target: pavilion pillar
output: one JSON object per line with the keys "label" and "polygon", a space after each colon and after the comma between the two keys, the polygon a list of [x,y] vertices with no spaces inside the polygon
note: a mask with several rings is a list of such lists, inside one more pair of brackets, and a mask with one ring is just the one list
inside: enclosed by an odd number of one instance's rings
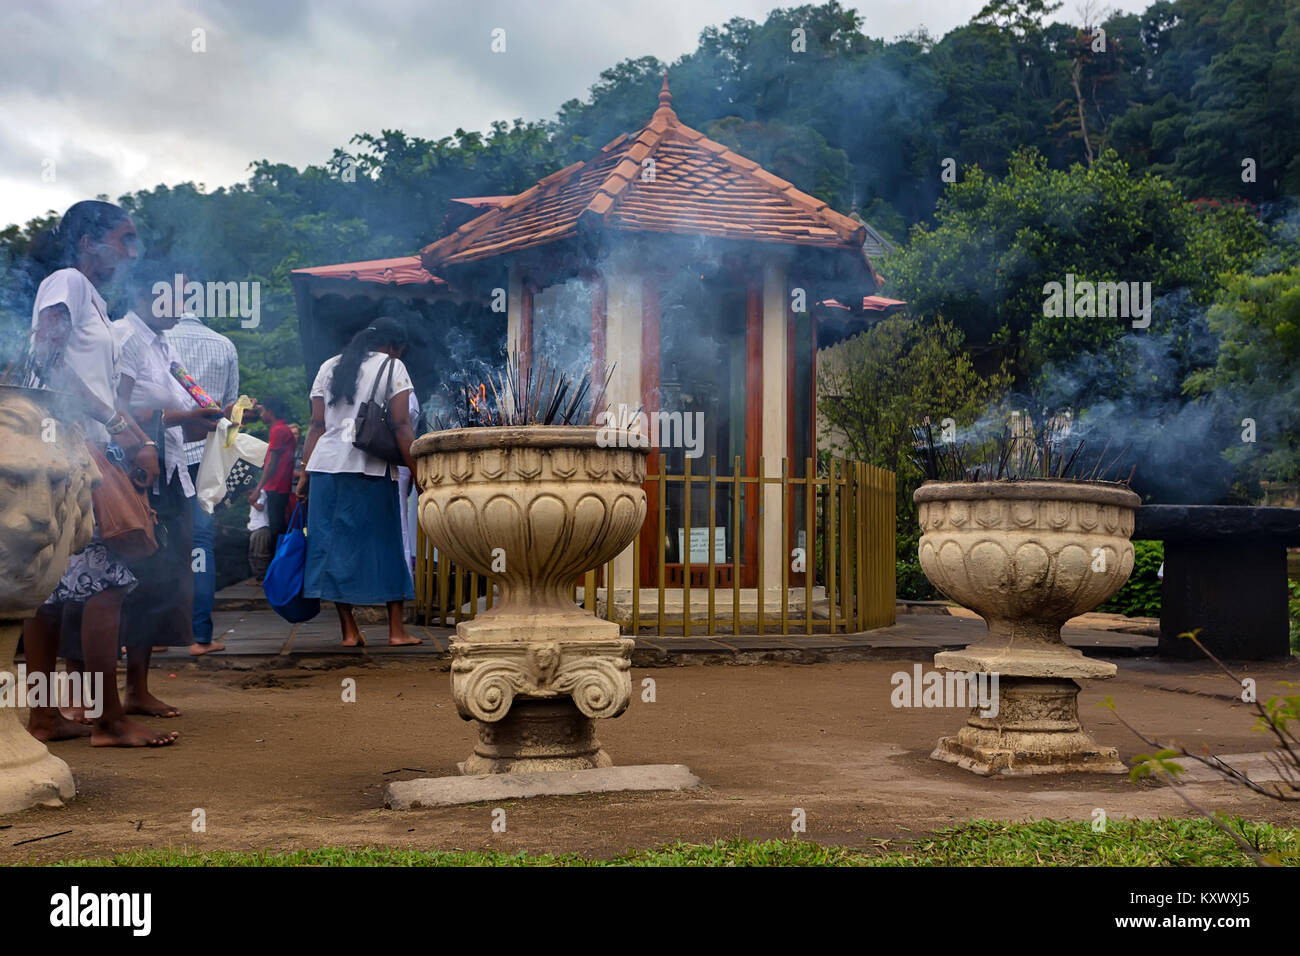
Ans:
{"label": "pavilion pillar", "polygon": [[[764,264],[762,284],[762,452],[764,477],[780,477],[783,458],[787,455],[788,377],[788,306],[785,263],[769,258]],[[779,589],[782,580],[781,563],[790,559],[781,536],[781,516],[784,505],[779,484],[765,486],[762,496],[764,513],[762,532],[763,550],[763,580],[758,584],[766,589]]]}
{"label": "pavilion pillar", "polygon": [[509,269],[507,293],[507,334],[506,341],[509,360],[513,365],[516,351],[521,344],[528,348],[532,343],[522,343],[520,338],[523,327],[522,319],[523,309],[523,285],[521,273],[518,268],[513,266]]}
{"label": "pavilion pillar", "polygon": [[[642,274],[632,263],[613,260],[607,266],[604,276],[606,287],[605,331],[605,359],[607,367],[616,363],[606,395],[604,406],[616,415],[622,405],[628,416],[642,405]],[[635,542],[615,558],[613,589],[628,589],[638,585],[633,579],[633,550],[636,546]]]}

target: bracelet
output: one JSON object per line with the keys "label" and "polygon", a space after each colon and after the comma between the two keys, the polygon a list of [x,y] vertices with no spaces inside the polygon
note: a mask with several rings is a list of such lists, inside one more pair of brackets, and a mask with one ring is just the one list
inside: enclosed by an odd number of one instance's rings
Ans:
{"label": "bracelet", "polygon": [[111,418],[105,424],[106,431],[111,436],[115,436],[127,429],[129,423],[125,415],[119,412]]}
{"label": "bracelet", "polygon": [[147,440],[141,444],[136,448],[135,455],[145,448],[150,447],[156,449],[159,447],[157,441]]}

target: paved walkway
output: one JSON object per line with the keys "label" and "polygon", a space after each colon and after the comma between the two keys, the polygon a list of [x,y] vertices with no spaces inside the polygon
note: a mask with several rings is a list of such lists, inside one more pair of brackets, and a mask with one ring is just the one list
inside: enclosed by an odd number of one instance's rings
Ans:
{"label": "paved walkway", "polygon": [[[667,666],[690,663],[750,663],[767,660],[809,663],[832,660],[924,660],[944,649],[965,647],[986,632],[982,620],[960,608],[956,615],[935,604],[899,608],[926,613],[900,613],[894,626],[857,633],[782,636],[778,633],[702,636],[663,635],[645,631],[637,636],[633,657],[634,666]],[[401,656],[446,658],[453,629],[407,624],[407,630],[426,641],[419,646],[389,648],[384,624],[362,624],[366,648],[341,647],[336,615],[329,605],[312,621],[290,626],[267,607],[258,587],[245,583],[220,591],[214,618],[215,631],[228,650],[199,659],[202,666],[247,668],[272,660],[316,666],[321,657],[363,657],[379,659]],[[1104,616],[1089,616],[1063,629],[1066,642],[1093,657],[1154,655],[1158,639],[1149,633],[1126,633],[1113,627],[1151,628]],[[160,655],[159,662],[190,657],[182,648]]]}

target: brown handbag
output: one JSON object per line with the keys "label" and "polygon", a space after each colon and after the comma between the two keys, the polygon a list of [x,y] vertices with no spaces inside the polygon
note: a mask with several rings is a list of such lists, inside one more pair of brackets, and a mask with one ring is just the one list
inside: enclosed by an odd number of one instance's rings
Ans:
{"label": "brown handbag", "polygon": [[145,493],[136,487],[122,466],[112,462],[96,443],[87,441],[89,452],[102,476],[102,482],[91,491],[96,525],[101,539],[108,548],[127,561],[137,560],[152,555],[158,547],[155,531],[157,515],[147,501]]}

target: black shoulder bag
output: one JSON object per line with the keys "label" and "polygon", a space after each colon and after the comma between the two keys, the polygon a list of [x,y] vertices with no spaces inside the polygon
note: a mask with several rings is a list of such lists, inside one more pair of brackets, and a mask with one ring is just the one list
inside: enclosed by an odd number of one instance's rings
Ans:
{"label": "black shoulder bag", "polygon": [[371,455],[393,464],[401,465],[405,462],[389,418],[389,400],[387,396],[378,403],[375,399],[386,369],[388,373],[383,395],[388,396],[391,389],[394,359],[390,356],[377,375],[368,399],[359,406],[355,422],[355,434],[353,445]]}

